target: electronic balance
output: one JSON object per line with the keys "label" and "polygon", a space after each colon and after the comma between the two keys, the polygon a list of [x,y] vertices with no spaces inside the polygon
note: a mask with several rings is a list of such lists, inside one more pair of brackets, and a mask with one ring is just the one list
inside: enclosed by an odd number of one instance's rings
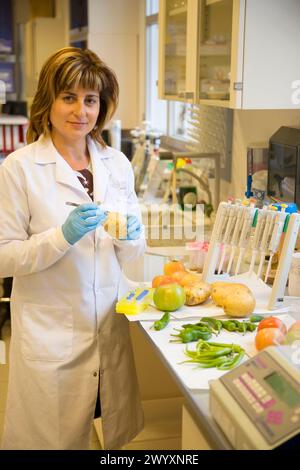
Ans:
{"label": "electronic balance", "polygon": [[210,382],[210,410],[214,419],[221,428],[234,448],[241,450],[268,450],[289,444],[290,446],[300,440],[300,343],[296,348],[292,346],[270,347],[219,378]]}

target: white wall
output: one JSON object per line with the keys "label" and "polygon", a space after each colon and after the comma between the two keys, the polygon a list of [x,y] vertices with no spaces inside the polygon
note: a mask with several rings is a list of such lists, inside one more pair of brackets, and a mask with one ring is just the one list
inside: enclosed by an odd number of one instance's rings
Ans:
{"label": "white wall", "polygon": [[89,16],[88,20],[89,24],[88,46],[104,60],[115,72],[118,78],[120,89],[120,97],[118,109],[114,119],[121,119],[123,128],[131,128],[137,125],[139,121],[139,101],[140,97],[139,88],[139,71],[140,53],[139,34],[140,8],[143,3],[138,0],[89,0]]}
{"label": "white wall", "polygon": [[300,110],[236,110],[234,113],[233,136],[232,176],[231,184],[221,181],[221,199],[226,200],[228,196],[243,197],[246,189],[247,161],[247,144],[257,142],[268,142],[270,137],[279,127],[283,126],[300,127]]}

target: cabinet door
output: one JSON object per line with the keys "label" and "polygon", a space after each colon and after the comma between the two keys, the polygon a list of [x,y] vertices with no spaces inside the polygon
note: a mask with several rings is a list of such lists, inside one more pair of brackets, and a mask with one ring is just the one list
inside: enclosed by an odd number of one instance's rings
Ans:
{"label": "cabinet door", "polygon": [[37,18],[32,21],[27,22],[25,26],[25,52],[26,60],[25,64],[26,92],[27,97],[32,97],[36,90],[39,74],[44,63],[49,57],[52,54],[67,44],[66,35],[66,26],[63,17],[59,18]]}
{"label": "cabinet door", "polygon": [[191,101],[195,100],[196,86],[197,60],[198,24],[198,14],[199,0],[161,0],[159,3],[159,55],[159,75],[158,92],[160,98],[174,100]]}
{"label": "cabinet door", "polygon": [[295,96],[298,88],[298,96],[299,98],[300,62],[299,56],[300,36],[300,0],[248,0],[246,4],[245,21],[243,71],[243,90],[241,108],[246,109],[299,109],[299,101]]}
{"label": "cabinet door", "polygon": [[229,106],[230,96],[231,63],[232,39],[232,29],[233,7],[234,0],[200,0],[200,7],[199,37],[198,52],[198,97],[203,104],[212,104],[218,106]]}

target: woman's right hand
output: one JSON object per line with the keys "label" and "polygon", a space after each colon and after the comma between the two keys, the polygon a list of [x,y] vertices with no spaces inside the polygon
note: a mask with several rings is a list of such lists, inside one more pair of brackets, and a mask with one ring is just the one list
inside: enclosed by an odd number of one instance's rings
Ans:
{"label": "woman's right hand", "polygon": [[100,207],[95,204],[91,203],[86,203],[88,204],[83,204],[77,207],[70,213],[65,222],[62,226],[62,231],[66,241],[72,245],[78,241],[87,233],[97,228],[97,226],[104,223],[107,217],[107,213],[103,211]]}

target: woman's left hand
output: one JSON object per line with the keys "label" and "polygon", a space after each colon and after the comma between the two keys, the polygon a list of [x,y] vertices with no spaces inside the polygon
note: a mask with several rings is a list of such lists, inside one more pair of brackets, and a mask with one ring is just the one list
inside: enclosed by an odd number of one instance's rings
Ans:
{"label": "woman's left hand", "polygon": [[142,229],[141,224],[138,218],[134,215],[128,215],[127,218],[127,236],[126,240],[134,240],[139,238],[141,234]]}

